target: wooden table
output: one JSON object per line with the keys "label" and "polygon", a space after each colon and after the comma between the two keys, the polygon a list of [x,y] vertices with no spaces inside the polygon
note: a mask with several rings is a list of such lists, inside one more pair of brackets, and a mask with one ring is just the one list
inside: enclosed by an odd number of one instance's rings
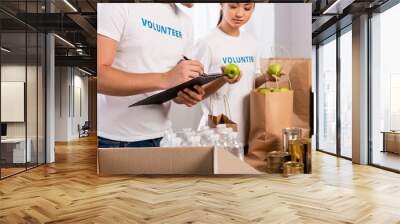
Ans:
{"label": "wooden table", "polygon": [[383,148],[382,152],[390,152],[398,154],[400,154],[400,131],[385,131],[380,133],[384,134],[383,135]]}

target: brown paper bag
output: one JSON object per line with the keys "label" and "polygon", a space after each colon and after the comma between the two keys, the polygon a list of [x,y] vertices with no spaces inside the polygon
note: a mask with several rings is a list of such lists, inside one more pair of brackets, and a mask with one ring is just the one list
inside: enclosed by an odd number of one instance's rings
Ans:
{"label": "brown paper bag", "polygon": [[224,101],[225,113],[229,112],[229,118],[227,115],[223,114],[217,115],[213,115],[213,109],[212,96],[210,96],[210,106],[211,112],[208,116],[208,126],[211,128],[216,128],[218,124],[225,124],[226,126],[227,127],[232,129],[236,132],[238,131],[238,127],[236,123],[230,119],[231,117],[229,105],[229,103],[225,95],[224,97]]}
{"label": "brown paper bag", "polygon": [[[282,143],[282,128],[293,127],[293,91],[291,90],[287,92],[278,92],[266,94],[257,93],[256,89],[250,93],[250,123],[249,146],[249,151],[246,160],[250,164],[257,169],[261,171],[265,171],[267,154],[272,151],[282,151],[283,148]],[[268,83],[265,85],[269,88],[275,85],[274,83]],[[283,87],[281,84],[279,87]]]}
{"label": "brown paper bag", "polygon": [[[281,82],[285,82],[285,80],[290,79],[292,87],[294,92],[293,109],[293,127],[297,127],[302,128],[302,133],[304,138],[310,138],[313,134],[313,101],[311,89],[311,59],[307,58],[270,58],[266,59],[261,59],[260,62],[261,70],[264,74],[266,72],[269,65],[274,63],[278,63],[282,65],[282,73],[287,74],[287,76],[282,76]],[[286,86],[280,86],[283,87],[288,87]]]}

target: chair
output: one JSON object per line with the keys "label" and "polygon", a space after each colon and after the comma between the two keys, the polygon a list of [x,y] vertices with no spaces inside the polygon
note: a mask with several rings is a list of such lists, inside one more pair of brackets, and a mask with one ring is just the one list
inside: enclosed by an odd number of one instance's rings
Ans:
{"label": "chair", "polygon": [[85,122],[81,127],[78,123],[78,126],[79,138],[83,137],[87,137],[89,134],[90,125],[89,121],[85,121]]}

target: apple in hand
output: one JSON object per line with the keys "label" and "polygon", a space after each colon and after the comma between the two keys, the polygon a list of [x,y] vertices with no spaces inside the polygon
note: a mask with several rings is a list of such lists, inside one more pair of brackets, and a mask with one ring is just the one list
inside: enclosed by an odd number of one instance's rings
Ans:
{"label": "apple in hand", "polygon": [[272,64],[268,66],[267,72],[269,75],[279,77],[281,74],[282,69],[282,65],[277,63],[273,64]]}
{"label": "apple in hand", "polygon": [[240,71],[239,67],[235,64],[229,64],[225,66],[223,70],[224,74],[226,74],[230,79],[231,77],[231,79],[236,77],[240,75]]}

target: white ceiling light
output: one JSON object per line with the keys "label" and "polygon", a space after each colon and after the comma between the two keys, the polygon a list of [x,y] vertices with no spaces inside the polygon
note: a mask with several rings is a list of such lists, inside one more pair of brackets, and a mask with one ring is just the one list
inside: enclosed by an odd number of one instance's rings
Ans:
{"label": "white ceiling light", "polygon": [[58,38],[58,39],[62,41],[66,44],[73,48],[75,48],[75,45],[74,45],[70,42],[60,36],[56,34],[53,35]]}
{"label": "white ceiling light", "polygon": [[78,71],[79,70],[84,73],[90,76],[93,75],[93,74],[89,72],[78,67]]}
{"label": "white ceiling light", "polygon": [[3,51],[7,53],[10,53],[12,51],[6,48],[2,47],[0,48],[2,52]]}
{"label": "white ceiling light", "polygon": [[344,9],[354,2],[354,0],[337,0],[326,9],[324,11],[322,14],[342,14]]}
{"label": "white ceiling light", "polygon": [[64,0],[64,3],[68,5],[74,12],[78,12],[78,11],[68,0]]}

